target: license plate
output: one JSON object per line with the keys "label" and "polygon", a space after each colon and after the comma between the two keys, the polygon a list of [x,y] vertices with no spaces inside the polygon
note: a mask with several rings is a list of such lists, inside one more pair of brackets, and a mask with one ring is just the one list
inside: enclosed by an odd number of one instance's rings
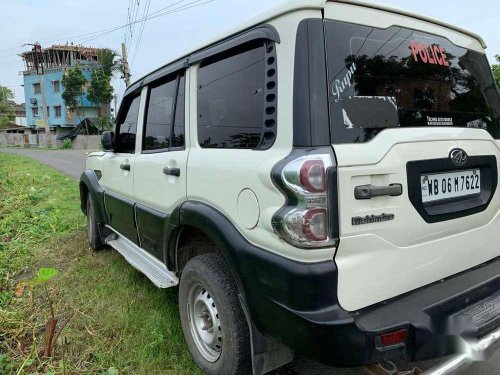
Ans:
{"label": "license plate", "polygon": [[459,197],[477,194],[479,194],[481,190],[480,183],[480,169],[473,169],[471,170],[421,175],[421,181],[422,201],[426,202]]}

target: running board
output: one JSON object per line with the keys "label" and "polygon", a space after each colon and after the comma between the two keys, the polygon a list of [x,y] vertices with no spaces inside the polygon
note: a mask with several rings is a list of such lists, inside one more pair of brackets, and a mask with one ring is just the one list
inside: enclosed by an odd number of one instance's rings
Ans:
{"label": "running board", "polygon": [[117,251],[125,258],[128,263],[141,272],[159,288],[168,288],[178,285],[178,278],[173,272],[169,271],[164,264],[126,238],[109,227],[112,230],[116,233],[116,236],[108,236],[106,243]]}

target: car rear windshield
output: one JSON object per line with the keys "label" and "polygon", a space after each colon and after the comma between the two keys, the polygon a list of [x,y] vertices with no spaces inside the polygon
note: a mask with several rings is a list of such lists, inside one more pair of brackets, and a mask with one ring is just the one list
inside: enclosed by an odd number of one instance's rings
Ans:
{"label": "car rear windshield", "polygon": [[500,99],[490,68],[484,54],[456,46],[446,38],[396,26],[383,29],[333,21],[325,21],[329,85],[329,100],[333,143],[355,143],[369,141],[385,128],[434,126],[443,127],[463,127],[484,129],[496,138],[500,138]]}

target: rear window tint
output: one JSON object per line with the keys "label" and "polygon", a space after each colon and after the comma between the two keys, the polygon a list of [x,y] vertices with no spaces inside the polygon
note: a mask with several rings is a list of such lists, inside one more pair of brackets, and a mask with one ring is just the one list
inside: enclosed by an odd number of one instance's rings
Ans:
{"label": "rear window tint", "polygon": [[382,29],[334,21],[325,21],[329,85],[329,99],[333,143],[352,143],[369,141],[384,129],[401,127],[448,126],[485,129],[496,138],[500,138],[499,124],[500,108],[499,96],[485,55],[456,46],[446,38],[396,26]]}
{"label": "rear window tint", "polygon": [[242,148],[249,149],[256,148],[259,144],[264,124],[264,96],[265,52],[263,42],[244,47],[236,52],[213,61],[207,61],[203,63],[198,72],[198,136],[201,147],[208,148]]}

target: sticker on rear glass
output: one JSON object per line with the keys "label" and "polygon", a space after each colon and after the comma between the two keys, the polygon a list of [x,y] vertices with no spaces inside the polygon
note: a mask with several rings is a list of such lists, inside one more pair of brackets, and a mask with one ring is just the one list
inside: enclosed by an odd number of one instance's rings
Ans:
{"label": "sticker on rear glass", "polygon": [[339,102],[341,95],[347,88],[351,87],[354,74],[356,70],[356,66],[354,63],[348,68],[347,72],[342,80],[336,78],[334,82],[333,81],[331,92],[332,90],[332,94],[335,98],[335,102]]}
{"label": "sticker on rear glass", "polygon": [[427,116],[427,124],[430,126],[453,126],[453,118],[449,117],[435,117]]}
{"label": "sticker on rear glass", "polygon": [[361,127],[366,129],[371,128],[382,128],[399,127],[399,122],[398,105],[395,97],[389,96],[350,96],[340,98],[344,123],[347,129],[351,129],[354,127]]}
{"label": "sticker on rear glass", "polygon": [[415,62],[419,62],[423,63],[432,64],[449,67],[448,57],[444,48],[436,44],[428,45],[424,43],[420,42],[410,42],[411,52]]}

